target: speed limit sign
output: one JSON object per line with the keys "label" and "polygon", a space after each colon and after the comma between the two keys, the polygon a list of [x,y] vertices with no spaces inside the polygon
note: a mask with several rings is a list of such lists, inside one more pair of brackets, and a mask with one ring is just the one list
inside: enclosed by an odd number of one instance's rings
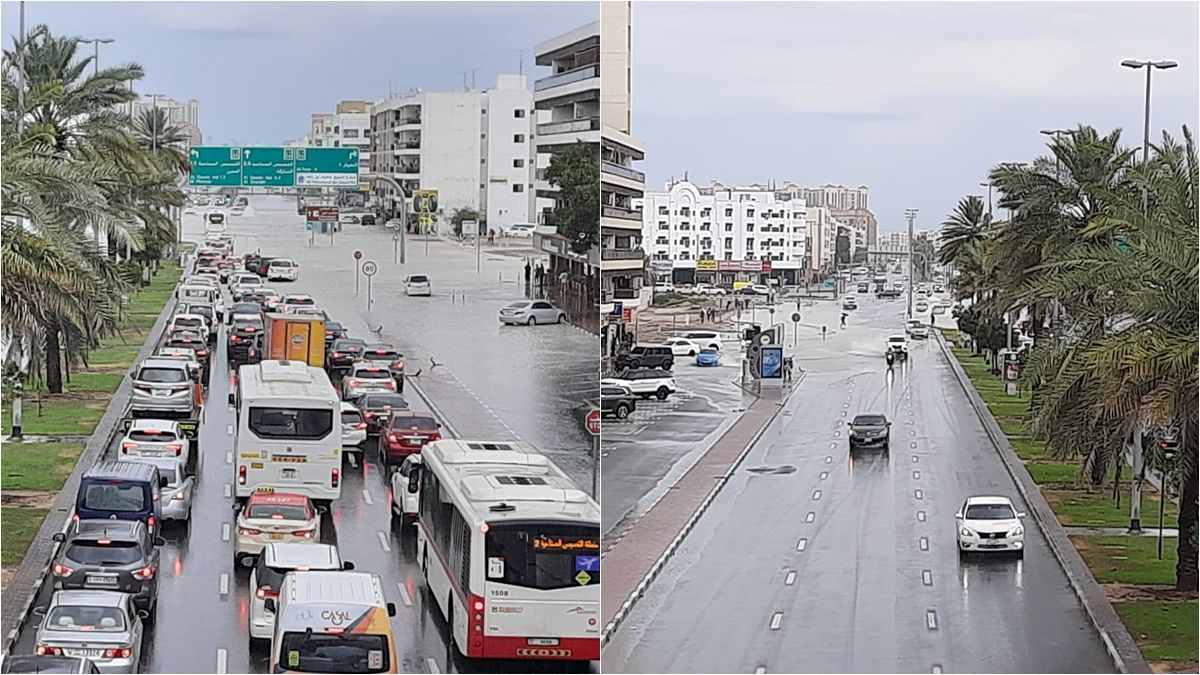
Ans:
{"label": "speed limit sign", "polygon": [[362,264],[362,272],[367,276],[373,276],[377,271],[377,266],[375,262],[371,261],[368,261]]}

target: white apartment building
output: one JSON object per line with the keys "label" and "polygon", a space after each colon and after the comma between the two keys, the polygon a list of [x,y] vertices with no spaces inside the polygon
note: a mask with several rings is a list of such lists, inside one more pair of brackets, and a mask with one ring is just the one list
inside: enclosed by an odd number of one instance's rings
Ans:
{"label": "white apartment building", "polygon": [[643,290],[643,274],[645,253],[642,240],[643,214],[634,207],[634,202],[643,198],[645,191],[645,174],[633,168],[633,162],[644,159],[644,144],[631,135],[630,26],[630,2],[601,2],[601,28],[603,35],[601,58],[602,79],[600,97],[602,113],[601,146],[601,281],[601,314],[610,317],[610,325],[618,324],[613,336],[618,338],[623,326],[632,322],[638,310],[650,298],[642,297],[650,292]]}
{"label": "white apartment building", "polygon": [[872,250],[882,251],[892,253],[907,253],[909,244],[908,235],[907,231],[897,231],[893,232],[880,232],[876,244]]}
{"label": "white apartment building", "polygon": [[803,282],[808,238],[807,208],[804,201],[784,192],[765,190],[701,188],[685,180],[667,184],[665,192],[648,192],[640,202],[643,215],[643,240],[651,258],[651,266],[661,278],[677,283],[705,282],[729,285],[736,281],[766,282],[771,277],[786,285]]}
{"label": "white apartment building", "polygon": [[[371,172],[393,177],[409,195],[416,189],[437,189],[439,204],[438,231],[451,233],[450,213],[463,207],[479,212],[487,228],[499,231],[520,223],[530,223],[533,200],[533,100],[523,75],[499,75],[494,87],[487,90],[465,90],[445,92],[423,92],[416,90],[405,96],[380,101],[371,107]],[[400,197],[389,187],[374,187],[384,206],[395,212]]]}
{"label": "white apartment building", "polygon": [[345,100],[337,103],[334,113],[315,113],[311,115],[308,139],[311,147],[356,147],[359,151],[360,173],[370,172],[370,103],[362,100]]}
{"label": "white apartment building", "polygon": [[200,103],[194,99],[184,102],[160,95],[140,96],[142,97],[130,103],[128,112],[132,119],[137,119],[144,111],[151,110],[156,108],[165,112],[168,122],[180,127],[187,137],[187,147],[202,145],[203,137],[199,123]]}

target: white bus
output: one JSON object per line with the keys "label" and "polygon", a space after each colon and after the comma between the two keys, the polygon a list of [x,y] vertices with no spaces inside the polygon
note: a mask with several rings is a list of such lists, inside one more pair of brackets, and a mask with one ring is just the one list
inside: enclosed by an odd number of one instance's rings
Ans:
{"label": "white bus", "polygon": [[600,657],[600,512],[598,504],[579,489],[558,467],[528,443],[501,441],[438,440],[422,448],[421,495],[417,520],[417,556],[427,585],[450,627],[451,639],[460,653],[473,658],[551,659],[589,661]]}
{"label": "white bus", "polygon": [[220,210],[210,210],[205,213],[204,222],[205,232],[206,236],[215,236],[224,235],[227,231],[227,220],[225,212]]}
{"label": "white bus", "polygon": [[259,486],[268,486],[283,491],[305,495],[316,501],[327,502],[337,499],[341,491],[341,446],[340,401],[326,373],[301,361],[268,361],[239,367],[235,392],[229,396],[237,412],[234,441],[235,470],[235,496],[239,501],[247,499]]}

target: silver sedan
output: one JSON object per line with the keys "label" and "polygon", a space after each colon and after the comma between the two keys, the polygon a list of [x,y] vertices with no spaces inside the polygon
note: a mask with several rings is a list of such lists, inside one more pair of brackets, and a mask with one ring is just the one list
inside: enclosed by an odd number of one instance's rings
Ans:
{"label": "silver sedan", "polygon": [[36,653],[40,655],[56,655],[85,657],[93,661],[101,673],[136,673],[142,650],[143,625],[142,620],[147,614],[134,608],[132,595],[111,591],[75,590],[62,590],[54,593],[36,634]]}
{"label": "silver sedan", "polygon": [[163,521],[178,521],[184,523],[190,522],[194,488],[194,476],[187,476],[184,464],[177,459],[166,457],[160,458],[140,458],[134,461],[152,464],[158,468],[160,476],[167,478],[167,485],[160,488],[162,515]]}
{"label": "silver sedan", "polygon": [[510,325],[526,324],[527,325],[561,323],[566,320],[566,313],[544,300],[523,300],[514,302],[500,310],[499,319],[502,323]]}

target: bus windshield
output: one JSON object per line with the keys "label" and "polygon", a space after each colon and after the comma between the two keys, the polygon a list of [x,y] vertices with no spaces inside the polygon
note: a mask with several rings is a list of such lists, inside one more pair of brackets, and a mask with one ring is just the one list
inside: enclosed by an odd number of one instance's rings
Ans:
{"label": "bus windshield", "polygon": [[573,587],[598,585],[600,581],[600,533],[597,525],[556,522],[520,522],[516,523],[490,523],[486,538],[486,579],[490,581],[541,590],[550,590]]}
{"label": "bus windshield", "polygon": [[390,670],[390,657],[387,639],[385,635],[352,633],[331,634],[311,632],[285,632],[282,637],[278,658],[280,668],[295,672],[328,673],[381,673]]}

